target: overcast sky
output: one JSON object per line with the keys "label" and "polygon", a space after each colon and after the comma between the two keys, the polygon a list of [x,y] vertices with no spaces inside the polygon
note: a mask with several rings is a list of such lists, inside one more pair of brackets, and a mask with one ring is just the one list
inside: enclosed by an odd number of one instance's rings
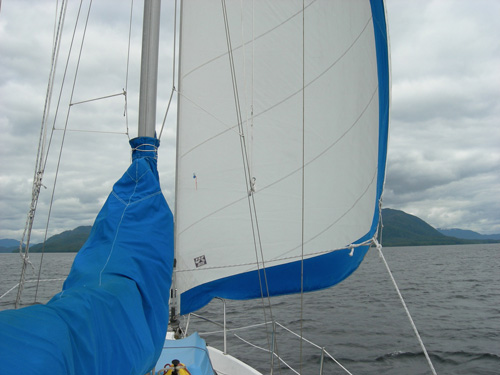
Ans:
{"label": "overcast sky", "polygon": [[[415,1],[389,0],[387,4],[389,21],[392,63],[392,112],[388,167],[384,206],[416,215],[435,227],[470,229],[485,234],[500,233],[500,22],[500,0]],[[61,102],[55,128],[64,128],[67,117],[71,132],[67,132],[48,236],[81,225],[90,225],[112,186],[128,166],[127,121],[130,127],[129,138],[136,137],[138,77],[141,15],[133,17],[129,77],[126,81],[129,10],[124,1],[94,1],[72,102],[120,93],[127,88],[128,116],[124,117],[125,97],[121,95],[108,99],[72,106],[68,115],[67,103]],[[31,197],[31,187],[50,64],[55,2],[46,0],[11,0],[1,2],[0,21],[0,128],[2,144],[0,151],[0,238],[21,238]],[[163,1],[162,15],[163,25],[160,64],[167,69],[159,76],[159,124],[167,105],[172,85],[172,2]],[[175,134],[175,106],[171,111],[161,138],[159,166],[164,193],[169,203],[173,203]],[[49,207],[54,175],[47,172],[42,190],[33,237],[34,242],[41,242],[46,225],[44,217]],[[57,161],[63,131],[55,130],[50,156]],[[66,33],[71,36],[76,2],[71,0],[65,25]],[[79,36],[84,25],[80,23],[74,45],[75,51],[80,49]],[[59,77],[64,73],[66,60],[62,57],[57,68]],[[117,132],[121,134],[104,133],[99,136],[74,130]],[[63,57],[70,40],[66,38],[60,52]],[[70,79],[63,91],[70,93],[74,82]],[[61,86],[54,87],[53,109]],[[51,127],[56,112],[55,108],[48,116]],[[142,14],[142,1],[134,6]],[[72,65],[66,76],[73,77]]]}

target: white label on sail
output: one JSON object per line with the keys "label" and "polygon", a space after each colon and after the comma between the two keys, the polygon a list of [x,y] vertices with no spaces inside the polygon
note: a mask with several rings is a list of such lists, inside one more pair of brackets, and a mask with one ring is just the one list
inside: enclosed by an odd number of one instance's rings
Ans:
{"label": "white label on sail", "polygon": [[200,267],[207,264],[205,255],[201,255],[203,256],[196,257],[194,260],[194,261],[196,268]]}

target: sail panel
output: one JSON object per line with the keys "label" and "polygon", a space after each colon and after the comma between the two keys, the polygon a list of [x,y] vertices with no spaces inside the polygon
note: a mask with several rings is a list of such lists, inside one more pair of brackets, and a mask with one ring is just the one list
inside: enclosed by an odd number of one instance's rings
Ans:
{"label": "sail panel", "polygon": [[156,160],[156,150],[159,140],[144,137],[132,140],[133,162],[121,179],[117,182],[95,221],[88,239],[77,255],[61,292],[55,296],[45,305],[35,305],[16,310],[8,310],[0,312],[0,369],[2,374],[21,374],[34,372],[45,374],[99,374],[126,373],[143,374],[151,370],[160,354],[168,325],[168,303],[173,264],[173,217],[160,189]]}
{"label": "sail panel", "polygon": [[[341,262],[336,258],[351,253],[349,246],[373,238],[378,224],[378,205],[384,180],[388,121],[389,90],[388,49],[383,1],[316,1],[296,1],[226,2],[225,12],[218,1],[204,1],[202,5],[184,1],[181,18],[181,36],[178,123],[176,214],[176,284],[181,297],[181,312],[186,313],[200,307],[215,296],[241,299],[259,297],[263,287],[259,281],[259,271],[265,266],[271,295],[300,292],[300,285],[289,272],[299,267],[303,258],[306,265],[305,290],[321,289],[339,282],[357,268],[366,250],[358,248]],[[318,266],[324,266],[326,275],[316,272]]]}

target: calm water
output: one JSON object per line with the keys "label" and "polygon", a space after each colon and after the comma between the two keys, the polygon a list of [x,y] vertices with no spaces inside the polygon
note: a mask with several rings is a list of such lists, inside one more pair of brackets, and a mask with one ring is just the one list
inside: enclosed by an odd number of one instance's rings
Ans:
{"label": "calm water", "polygon": [[[500,374],[500,244],[485,245],[385,248],[384,253],[433,361],[437,374]],[[303,336],[324,348],[354,374],[403,374],[414,375],[431,373],[387,273],[376,251],[372,249],[358,271],[339,286],[304,296]],[[228,301],[226,306],[228,327],[248,326],[264,320],[261,301],[247,301],[242,304]],[[273,299],[272,314],[275,320],[296,332],[300,332],[300,298],[295,295]],[[228,352],[244,360],[265,373],[269,373],[268,354],[260,350],[248,347],[235,337],[229,336]],[[20,259],[16,254],[0,254],[0,297],[19,281]],[[278,326],[277,333],[277,350],[284,359],[298,369],[301,355],[299,340]],[[74,254],[49,254],[44,257],[44,278],[60,278],[67,274]],[[304,344],[302,352],[304,374],[318,374],[321,350]],[[267,347],[265,330],[260,326],[251,330],[235,331],[239,336],[262,346]],[[37,300],[44,302],[61,288],[62,282],[40,284]],[[214,301],[199,314],[222,323],[219,312],[223,303],[219,301]],[[193,317],[188,330],[213,331],[219,328]],[[27,283],[22,303],[31,303],[35,293],[35,283]],[[339,374],[344,373],[331,359],[325,364],[324,374]],[[0,309],[10,308],[16,295],[14,290],[0,300]],[[217,346],[222,344],[221,334],[204,335],[208,343]],[[37,270],[40,256],[36,253],[31,258]],[[282,366],[281,374],[293,374]],[[275,374],[280,373],[275,365]]]}

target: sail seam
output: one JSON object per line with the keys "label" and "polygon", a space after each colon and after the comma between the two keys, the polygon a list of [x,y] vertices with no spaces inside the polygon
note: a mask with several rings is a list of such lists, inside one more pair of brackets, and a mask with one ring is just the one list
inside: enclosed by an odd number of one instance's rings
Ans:
{"label": "sail seam", "polygon": [[[239,46],[233,49],[233,51],[243,48],[248,44],[253,43],[284,25],[288,22],[302,13],[302,7],[300,10],[276,26],[263,33],[258,36],[253,38],[253,40],[245,43],[243,43]],[[188,76],[194,72],[202,68],[202,67],[228,55],[229,51],[219,55],[194,68],[182,76],[182,80]],[[306,8],[310,6],[318,0],[313,0]]]}
{"label": "sail seam", "polygon": [[[370,99],[365,107],[358,117],[348,129],[330,145],[320,153],[306,163],[304,167],[305,167],[311,164],[337,144],[351,131],[363,116],[373,101],[375,95],[378,91],[378,85],[372,94]],[[239,199],[232,202],[206,215],[195,222],[194,222],[184,229],[178,231],[179,236],[184,232],[199,223],[217,213],[233,205],[238,203],[248,198],[245,196]],[[279,183],[301,171],[303,167],[301,166],[280,178],[265,186],[259,189],[261,192]],[[369,187],[372,183],[370,181]]]}
{"label": "sail seam", "polygon": [[[102,275],[108,264],[114,251],[116,241],[118,237],[118,233],[120,232],[121,225],[125,216],[125,214],[128,208],[131,204],[131,201],[136,192],[140,178],[135,180],[135,184],[134,189],[129,197],[129,202],[123,209],[122,214],[120,218],[120,220],[116,228],[115,235],[113,239],[108,257],[104,265],[99,274],[99,286],[103,285],[102,284]],[[136,163],[136,174],[137,172],[139,167],[139,163],[137,161]],[[132,180],[134,181],[133,177]]]}
{"label": "sail seam", "polygon": [[[315,256],[322,255],[339,251],[356,248],[357,247],[367,246],[372,243],[372,239],[355,244],[353,243],[341,248],[325,250],[307,254],[307,259],[312,258]],[[182,270],[178,269],[175,271],[180,273],[185,272],[200,271],[217,269],[232,268],[246,266],[252,266],[256,264],[253,262],[248,262],[239,264],[220,266],[204,266],[201,268],[192,268]],[[267,263],[274,263],[294,259],[298,259],[302,256],[300,255],[278,258],[266,260]]]}
{"label": "sail seam", "polygon": [[[373,19],[369,18],[362,30],[346,50],[322,72],[304,86],[271,106],[258,113],[253,115],[254,119],[268,112],[289,100],[299,94],[319,79],[335,66],[340,60],[344,58],[365,32]],[[234,131],[238,133],[235,129],[239,127],[239,125],[228,125],[214,115],[208,110],[200,106],[193,100],[189,98],[183,93],[179,92],[179,94],[188,100],[197,107],[205,112],[225,126],[227,129],[212,136],[188,150],[178,157],[182,158],[197,148],[208,142],[213,140],[229,131]],[[376,86],[375,92],[377,91],[378,85]]]}
{"label": "sail seam", "polygon": [[112,195],[123,204],[129,206],[142,202],[145,200],[150,199],[150,198],[158,195],[161,194],[161,191],[151,194],[140,199],[132,202],[127,202],[121,198],[120,198],[113,190]]}

